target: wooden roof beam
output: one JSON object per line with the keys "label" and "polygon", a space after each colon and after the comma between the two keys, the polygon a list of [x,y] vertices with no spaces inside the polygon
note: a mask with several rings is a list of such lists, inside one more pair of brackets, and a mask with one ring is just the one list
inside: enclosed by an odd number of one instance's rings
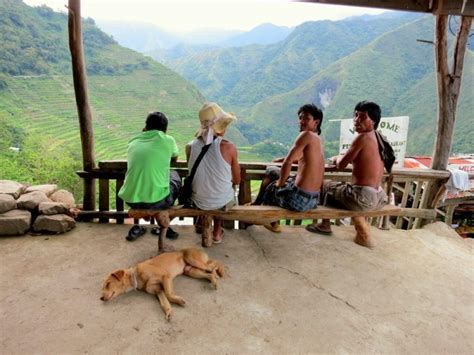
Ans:
{"label": "wooden roof beam", "polygon": [[435,15],[453,15],[474,16],[474,1],[470,0],[296,0],[299,2],[307,2],[327,4],[353,6],[384,9],[391,10],[410,11],[427,13],[431,13]]}

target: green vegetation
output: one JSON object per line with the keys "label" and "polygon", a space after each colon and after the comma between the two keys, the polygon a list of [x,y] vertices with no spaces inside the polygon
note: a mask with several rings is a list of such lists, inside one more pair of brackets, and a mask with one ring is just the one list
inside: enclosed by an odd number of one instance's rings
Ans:
{"label": "green vegetation", "polygon": [[[432,16],[427,16],[411,22],[416,15],[401,17],[358,20],[311,22],[300,26],[283,42],[266,46],[252,46],[197,53],[192,51],[189,58],[179,60],[175,65],[186,77],[191,76],[199,89],[171,70],[149,58],[120,46],[110,37],[99,30],[91,19],[83,20],[84,44],[88,78],[89,99],[92,110],[96,160],[126,158],[127,140],[141,131],[148,111],[159,110],[165,112],[170,120],[169,133],[175,137],[184,159],[184,146],[193,136],[198,126],[197,112],[205,100],[200,90],[211,100],[216,100],[228,111],[235,110],[239,121],[228,131],[228,137],[239,145],[239,161],[266,161],[286,153],[298,132],[296,112],[303,103],[312,102],[324,108],[323,136],[326,156],[336,154],[338,147],[338,124],[328,120],[350,117],[355,103],[366,98],[380,103],[385,116],[410,115],[408,154],[429,154],[433,148],[436,120],[436,92],[432,46],[416,42],[417,38],[431,38],[433,34]],[[74,192],[77,199],[81,197],[81,182],[74,172],[82,168],[81,146],[68,45],[66,15],[54,12],[46,7],[31,8],[18,0],[0,0],[0,153],[0,179],[12,179],[29,183],[55,183]],[[471,153],[474,134],[471,121],[474,110],[474,53],[468,50],[458,110],[453,153]]]}
{"label": "green vegetation", "polygon": [[[431,38],[433,34],[433,16],[427,16],[379,37],[369,44],[329,66],[291,91],[281,95],[271,96],[254,106],[250,114],[242,124],[250,129],[245,131],[251,143],[271,137],[275,141],[286,144],[296,137],[296,111],[302,103],[311,102],[323,107],[321,94],[326,93],[330,103],[324,111],[323,134],[326,157],[338,152],[339,123],[327,121],[351,117],[353,108],[357,102],[366,99],[379,103],[385,116],[410,116],[407,154],[430,154],[433,148],[436,125],[436,109],[437,95],[434,72],[433,47],[417,42],[417,38]],[[457,118],[453,149],[453,153],[472,153],[472,112],[474,112],[473,87],[473,52],[467,51],[461,95],[458,103]]]}
{"label": "green vegetation", "polygon": [[[67,19],[65,15],[54,12],[46,7],[31,8],[20,1],[0,0],[0,103],[0,125],[7,128],[1,132],[0,159],[1,166],[0,179],[13,179],[30,183],[41,183],[54,182],[75,192],[76,198],[80,197],[80,181],[74,172],[82,168],[80,139],[67,35]],[[170,119],[170,134],[174,135],[182,147],[193,135],[197,126],[197,113],[205,99],[194,86],[169,69],[147,57],[119,46],[108,36],[95,27],[92,20],[83,20],[84,44],[88,76],[89,99],[93,118],[96,160],[126,158],[127,140],[142,130],[147,113],[156,109],[165,112]],[[242,140],[240,133],[234,129],[234,136]]]}
{"label": "green vegetation", "polygon": [[307,22],[300,25],[283,41],[270,45],[253,45],[241,47],[202,50],[194,53],[190,50],[183,52],[183,57],[165,62],[172,68],[197,85],[206,97],[244,112],[246,108],[250,107],[270,96],[286,93],[337,60],[346,56],[364,46],[378,36],[420,16],[416,14],[391,15],[359,17],[338,21],[327,21]]}

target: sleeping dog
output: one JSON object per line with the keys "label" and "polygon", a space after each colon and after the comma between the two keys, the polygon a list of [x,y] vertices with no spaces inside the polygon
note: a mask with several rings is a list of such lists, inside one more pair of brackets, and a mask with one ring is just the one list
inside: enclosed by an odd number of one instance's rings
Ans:
{"label": "sleeping dog", "polygon": [[183,306],[185,305],[185,299],[173,293],[173,279],[177,276],[184,274],[191,277],[208,279],[216,290],[217,288],[217,279],[224,276],[224,267],[220,262],[210,259],[206,253],[198,249],[192,248],[177,251],[164,253],[150,259],[137,264],[129,269],[122,269],[115,271],[106,277],[103,283],[101,300],[106,302],[126,292],[133,290],[141,290],[156,295],[167,320],[171,319],[171,307],[170,302]]}

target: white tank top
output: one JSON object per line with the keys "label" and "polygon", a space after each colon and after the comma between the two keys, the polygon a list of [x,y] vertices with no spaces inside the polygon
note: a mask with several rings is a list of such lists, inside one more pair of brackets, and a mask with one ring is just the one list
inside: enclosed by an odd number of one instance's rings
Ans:
{"label": "white tank top", "polygon": [[[220,150],[220,146],[222,141],[222,137],[217,137],[213,142],[200,163],[195,174],[192,185],[193,192],[192,199],[198,208],[204,210],[211,210],[221,208],[234,199],[234,191],[232,185],[231,165],[223,158]],[[200,153],[204,143],[201,139],[196,138],[191,143],[191,151],[188,163],[189,172]]]}

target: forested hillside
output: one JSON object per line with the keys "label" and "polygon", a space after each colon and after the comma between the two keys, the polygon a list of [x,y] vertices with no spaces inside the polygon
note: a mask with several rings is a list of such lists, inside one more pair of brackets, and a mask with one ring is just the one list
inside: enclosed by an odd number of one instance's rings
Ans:
{"label": "forested hillside", "polygon": [[[270,139],[284,143],[292,140],[297,133],[296,129],[290,138],[287,128],[296,125],[296,110],[304,102],[313,102],[321,106],[325,106],[323,132],[327,154],[335,154],[339,138],[339,127],[337,123],[327,122],[332,119],[350,118],[355,104],[360,100],[369,99],[379,103],[385,116],[396,116],[409,115],[410,123],[407,149],[409,154],[430,154],[433,148],[436,125],[436,111],[437,93],[435,81],[433,50],[431,45],[418,42],[417,39],[430,39],[433,35],[433,16],[426,16],[379,37],[372,42],[329,66],[290,92],[268,98],[254,106],[246,122],[240,124],[250,142],[259,142],[263,140]],[[473,130],[472,125],[474,82],[474,63],[473,52],[468,50],[466,60],[461,94],[458,105],[457,117],[453,153],[472,153]]]}
{"label": "forested hillside", "polygon": [[169,66],[197,85],[203,94],[209,99],[238,108],[243,111],[269,96],[285,93],[295,88],[300,84],[329,65],[364,46],[380,35],[420,16],[416,14],[388,14],[376,16],[362,16],[339,21],[328,21],[306,22],[295,28],[284,41],[271,45],[256,45],[203,51],[196,53],[191,52],[182,59],[176,58],[175,62],[166,62]]}
{"label": "forested hillside", "polygon": [[[197,113],[204,100],[215,100],[227,110],[237,112],[238,122],[230,129],[228,137],[239,145],[240,161],[265,160],[286,153],[298,132],[296,110],[304,103],[313,102],[324,108],[323,136],[327,156],[337,153],[339,125],[329,120],[351,117],[354,104],[365,99],[376,101],[382,106],[384,116],[410,115],[408,154],[431,154],[436,126],[436,89],[432,46],[416,39],[432,40],[433,36],[433,17],[416,14],[390,13],[377,16],[366,16],[337,21],[308,22],[299,26],[284,40],[276,44],[235,47],[215,50],[184,46],[174,52],[174,67],[195,83],[194,85],[170,69],[150,58],[118,45],[115,40],[98,29],[92,19],[83,19],[84,45],[97,160],[125,158],[128,140],[142,129],[147,113],[154,110],[164,111],[170,119],[169,133],[176,137],[184,158],[184,146],[192,137],[198,125]],[[74,172],[81,169],[82,162],[77,114],[72,79],[67,30],[67,16],[45,7],[32,8],[17,0],[0,0],[0,178],[35,183],[56,182],[80,196],[81,183]],[[454,153],[472,153],[474,98],[474,53],[468,50],[455,130]]]}
{"label": "forested hillside", "polygon": [[[46,7],[32,8],[17,0],[0,0],[0,124],[2,128],[0,132],[0,179],[13,179],[33,183],[58,182],[75,191],[79,190],[80,183],[74,172],[81,168],[82,162],[77,114],[72,79],[67,30],[67,15],[54,12]],[[175,136],[182,147],[193,135],[198,125],[197,112],[204,101],[203,97],[194,86],[174,72],[151,59],[118,45],[113,39],[95,27],[93,20],[87,19],[83,21],[84,45],[88,77],[89,97],[92,110],[96,149],[96,160],[126,158],[127,140],[142,130],[147,113],[154,110],[160,110],[166,113],[170,119],[169,132]]]}

